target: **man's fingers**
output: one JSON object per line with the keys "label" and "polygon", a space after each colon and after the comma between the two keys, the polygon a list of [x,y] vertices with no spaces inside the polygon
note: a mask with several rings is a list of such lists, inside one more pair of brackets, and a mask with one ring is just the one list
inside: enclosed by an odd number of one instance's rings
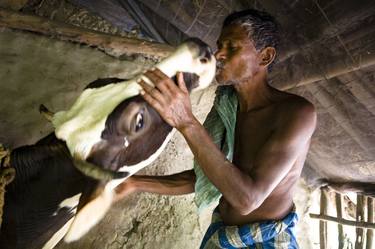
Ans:
{"label": "man's fingers", "polygon": [[144,81],[145,80],[140,79],[138,80],[137,81],[137,82],[145,91],[150,92],[154,87]]}
{"label": "man's fingers", "polygon": [[145,92],[141,92],[141,95],[146,95],[151,97],[153,101],[160,102],[160,103],[164,103],[166,102],[165,98],[161,92],[156,88],[151,86],[142,80],[141,79],[138,83],[140,84],[144,91]]}
{"label": "man's fingers", "polygon": [[145,91],[141,91],[140,93],[143,98],[144,98],[146,102],[152,106],[155,110],[159,112],[161,109],[162,111],[162,107],[159,101],[154,98],[149,94]]}
{"label": "man's fingers", "polygon": [[164,78],[159,76],[159,75],[154,72],[156,70],[149,70],[145,72],[144,75],[148,78],[154,83],[156,83],[161,82]]}
{"label": "man's fingers", "polygon": [[161,79],[169,79],[169,77],[163,72],[159,69],[157,68],[155,68],[150,71],[156,76]]}
{"label": "man's fingers", "polygon": [[177,82],[179,87],[183,92],[188,93],[188,88],[187,90],[186,84],[184,80],[183,73],[181,72],[177,72]]}
{"label": "man's fingers", "polygon": [[165,84],[169,89],[170,91],[175,92],[178,90],[176,84],[165,74],[160,70],[157,67],[156,69],[152,71],[158,78],[163,79],[163,82],[165,82]]}
{"label": "man's fingers", "polygon": [[168,86],[166,86],[165,82],[169,80],[169,78],[162,78],[158,76],[158,75],[153,72],[155,71],[147,71],[145,74],[145,75],[155,86],[157,88],[164,94],[170,98],[171,96],[171,94]]}

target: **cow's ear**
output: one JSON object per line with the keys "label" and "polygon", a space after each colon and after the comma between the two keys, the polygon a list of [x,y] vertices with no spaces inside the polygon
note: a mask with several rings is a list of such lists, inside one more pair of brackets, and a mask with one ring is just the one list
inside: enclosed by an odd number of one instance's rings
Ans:
{"label": "cow's ear", "polygon": [[83,236],[103,218],[112,205],[113,201],[114,194],[112,190],[105,189],[104,185],[100,185],[92,191],[90,196],[86,196],[82,195],[80,201],[78,205],[79,209],[71,225],[70,226],[68,231],[63,240],[68,243],[75,241],[79,239]]}
{"label": "cow's ear", "polygon": [[47,109],[49,108],[45,107],[42,103],[39,107],[39,111],[41,115],[42,114],[49,122],[52,122],[54,114],[54,113]]}

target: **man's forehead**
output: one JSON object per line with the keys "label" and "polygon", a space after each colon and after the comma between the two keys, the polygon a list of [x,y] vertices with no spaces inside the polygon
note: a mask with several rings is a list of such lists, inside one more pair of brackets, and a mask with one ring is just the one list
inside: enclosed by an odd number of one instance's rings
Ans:
{"label": "man's forehead", "polygon": [[238,24],[232,24],[224,27],[223,28],[220,35],[218,39],[218,42],[235,41],[242,41],[247,40],[245,41],[250,41],[247,33],[246,29]]}

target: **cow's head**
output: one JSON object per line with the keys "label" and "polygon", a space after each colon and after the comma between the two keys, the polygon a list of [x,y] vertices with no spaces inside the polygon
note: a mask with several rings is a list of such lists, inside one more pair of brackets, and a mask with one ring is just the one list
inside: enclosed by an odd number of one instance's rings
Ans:
{"label": "cow's head", "polygon": [[[151,84],[145,76],[141,74],[131,80],[92,89],[88,93],[84,92],[70,110],[64,114],[67,118],[56,130],[56,135],[66,141],[71,152],[77,160],[75,165],[86,174],[97,179],[107,180],[118,178],[123,179],[133,174],[153,161],[161,152],[168,141],[173,129],[163,121],[157,112],[143,100],[139,94],[140,86],[136,83],[140,77]],[[178,71],[182,72],[187,86],[189,90],[206,88],[211,82],[215,74],[216,61],[208,45],[197,39],[190,39],[179,46],[173,54],[160,62],[155,66],[167,75],[175,79]],[[93,116],[94,122],[87,122]],[[119,94],[123,94],[123,98],[117,98]]]}
{"label": "cow's head", "polygon": [[[85,161],[104,169],[95,171],[94,169],[90,172],[96,172],[93,177],[101,179],[107,179],[109,171],[118,173],[113,173],[114,178],[123,178],[131,175],[151,162],[160,154],[173,131],[172,127],[165,123],[160,116],[141,96],[138,95],[127,99],[120,103],[108,116],[106,120],[105,127],[101,134],[101,140],[93,146],[89,154]],[[196,74],[184,73],[183,74],[189,90],[195,86],[199,86],[199,78]]]}
{"label": "cow's head", "polygon": [[[75,160],[75,165],[84,173],[101,181],[99,190],[93,190],[94,197],[80,198],[86,203],[80,204],[81,209],[78,213],[65,240],[70,241],[78,239],[103,216],[111,204],[114,188],[128,177],[149,164],[160,154],[172,135],[173,129],[163,121],[157,112],[143,100],[139,93],[141,88],[136,81],[141,78],[149,82],[145,75],[139,75],[133,79],[115,84],[99,85],[93,85],[88,89],[84,91],[69,111],[57,113],[53,118],[53,122],[56,128],[56,136],[66,142],[69,149]],[[178,47],[172,55],[163,60],[155,66],[170,77],[175,78],[177,72],[183,72],[185,82],[189,90],[196,89],[201,89],[208,86],[214,78],[216,65],[216,60],[208,45],[197,39],[190,39]]]}

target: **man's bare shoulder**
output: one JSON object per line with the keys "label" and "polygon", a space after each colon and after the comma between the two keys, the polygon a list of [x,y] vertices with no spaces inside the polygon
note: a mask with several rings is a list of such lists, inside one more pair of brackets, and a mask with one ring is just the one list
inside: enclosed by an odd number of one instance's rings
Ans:
{"label": "man's bare shoulder", "polygon": [[311,102],[304,98],[300,96],[294,94],[286,93],[285,97],[280,99],[276,104],[276,108],[275,113],[276,111],[279,126],[289,125],[295,123],[303,124],[308,127],[315,128],[317,115],[316,110],[314,106]]}

